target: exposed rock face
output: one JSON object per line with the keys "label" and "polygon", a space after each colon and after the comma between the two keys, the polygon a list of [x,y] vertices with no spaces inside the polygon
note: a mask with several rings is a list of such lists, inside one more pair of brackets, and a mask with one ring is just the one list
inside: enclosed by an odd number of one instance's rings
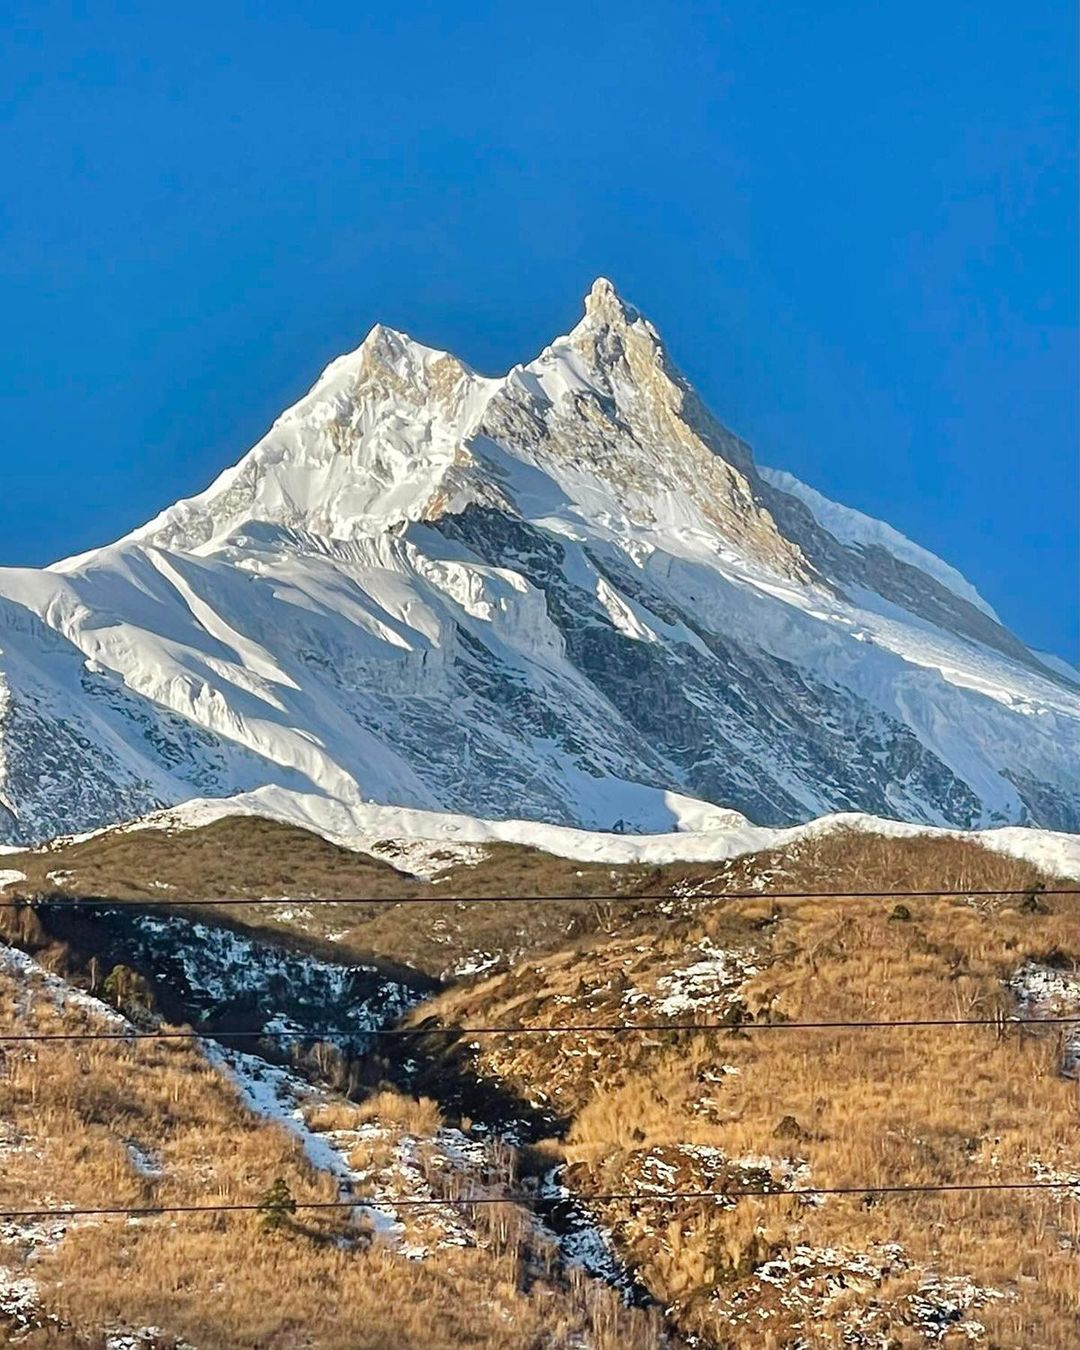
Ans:
{"label": "exposed rock face", "polygon": [[457,360],[381,326],[335,363],[250,453],[199,496],[177,504],[120,543],[42,571],[0,570],[0,839],[20,842],[108,823],[195,795],[227,795],[268,784],[345,803],[363,800],[646,831],[672,827],[671,791],[738,808],[761,823],[790,823],[845,808],[963,827],[1012,822],[1079,828],[1080,720],[1075,683],[1026,649],[954,570],[881,524],[834,505],[785,475],[757,469],[748,447],[715,420],[671,363],[654,328],[600,279],[575,330],[502,379],[482,379]]}

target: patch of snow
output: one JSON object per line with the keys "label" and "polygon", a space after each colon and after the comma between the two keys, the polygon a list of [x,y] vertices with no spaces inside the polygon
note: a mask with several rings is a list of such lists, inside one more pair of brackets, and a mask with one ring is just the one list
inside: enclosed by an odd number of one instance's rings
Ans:
{"label": "patch of snow", "polygon": [[473,866],[482,861],[488,852],[483,846],[470,844],[451,844],[420,839],[386,839],[371,842],[365,851],[397,868],[422,880],[433,881],[458,866]]}
{"label": "patch of snow", "polygon": [[757,967],[736,952],[715,948],[706,938],[697,944],[703,955],[702,959],[660,978],[657,982],[657,992],[662,995],[656,1006],[661,1015],[671,1017],[694,1012],[704,1006],[713,1005],[732,996],[743,982],[757,973]]}
{"label": "patch of snow", "polygon": [[484,974],[497,965],[503,958],[498,954],[474,952],[460,962],[443,972],[443,978],[462,978]]}
{"label": "patch of snow", "polygon": [[143,1178],[156,1180],[161,1178],[166,1174],[160,1157],[155,1151],[145,1148],[136,1141],[129,1139],[124,1142],[129,1158],[134,1169]]}
{"label": "patch of snow", "polygon": [[639,615],[635,606],[623,599],[603,577],[598,577],[596,585],[597,598],[607,613],[614,627],[624,636],[636,641],[655,642],[659,641],[658,635],[651,628]]}
{"label": "patch of snow", "polygon": [[[407,1259],[424,1259],[432,1246],[475,1246],[478,1240],[466,1213],[446,1202],[432,1186],[428,1177],[440,1172],[447,1174],[449,1194],[459,1191],[453,1173],[466,1179],[471,1193],[482,1193],[483,1188],[474,1175],[485,1164],[486,1146],[449,1127],[439,1128],[432,1137],[422,1139],[371,1121],[354,1128],[319,1130],[308,1124],[306,1113],[325,1105],[341,1107],[348,1104],[287,1070],[247,1054],[204,1041],[203,1048],[210,1062],[230,1079],[251,1111],[282,1126],[299,1140],[311,1165],[337,1179],[342,1201],[357,1200],[352,1213],[363,1220],[376,1240],[391,1244]],[[368,1168],[354,1167],[351,1157],[362,1145],[387,1146],[390,1158],[385,1166]],[[425,1201],[419,1210],[409,1209],[421,1231],[432,1234],[427,1242],[411,1238],[394,1201]]]}
{"label": "patch of snow", "polygon": [[149,1326],[135,1329],[113,1329],[106,1334],[103,1350],[144,1350],[148,1346],[155,1347],[167,1343],[169,1350],[195,1350],[188,1342],[169,1337],[161,1328]]}
{"label": "patch of snow", "polygon": [[1005,1293],[996,1289],[977,1286],[968,1277],[956,1276],[945,1277],[930,1273],[924,1276],[916,1292],[906,1300],[908,1317],[914,1328],[930,1343],[941,1343],[949,1334],[956,1333],[971,1341],[981,1340],[986,1330],[978,1321],[967,1317],[966,1313],[979,1309],[992,1301],[1004,1299]]}
{"label": "patch of snow", "polygon": [[[1021,1015],[1043,1017],[1080,1015],[1080,969],[1061,968],[1029,960],[1017,970],[1008,982],[1008,987],[1017,999]],[[1060,1029],[1063,1033],[1062,1071],[1069,1076],[1080,1076],[1080,1025]]]}
{"label": "patch of snow", "polygon": [[0,1266],[0,1317],[9,1320],[12,1339],[29,1334],[31,1330],[44,1326],[51,1320],[42,1311],[38,1286],[32,1278],[5,1266]]}
{"label": "patch of snow", "polygon": [[[282,1126],[300,1142],[311,1166],[338,1179],[341,1199],[349,1199],[357,1175],[347,1162],[348,1149],[336,1147],[330,1135],[310,1128],[305,1120],[304,1107],[324,1102],[327,1095],[295,1074],[252,1055],[225,1048],[211,1041],[202,1041],[201,1047],[208,1060],[233,1083],[248,1110]],[[404,1226],[393,1212],[381,1205],[371,1206],[357,1202],[355,1213],[367,1221],[377,1238],[398,1242],[404,1231]]]}
{"label": "patch of snow", "polygon": [[1080,1012],[1080,968],[1061,968],[1029,960],[1009,980],[1009,986],[1017,996],[1025,1013],[1029,1015],[1068,1015]]}
{"label": "patch of snow", "polygon": [[544,1174],[538,1186],[537,1197],[544,1205],[548,1216],[538,1229],[546,1236],[554,1239],[568,1264],[580,1267],[588,1274],[625,1293],[633,1286],[633,1277],[617,1254],[613,1234],[591,1212],[588,1207],[559,1179],[562,1169],[557,1167]]}
{"label": "patch of snow", "polygon": [[[1037,1158],[1029,1160],[1028,1166],[1034,1180],[1063,1187],[1058,1194],[1060,1199],[1070,1199],[1080,1202],[1080,1165],[1066,1169],[1052,1166]],[[1066,1186],[1072,1189],[1067,1191]]]}
{"label": "patch of snow", "polygon": [[77,1009],[114,1028],[132,1029],[132,1023],[107,1004],[70,984],[58,976],[46,970],[31,957],[16,947],[0,944],[0,971],[23,981],[25,997],[37,992],[43,993],[58,1009]]}
{"label": "patch of snow", "polygon": [[269,911],[269,917],[279,922],[297,924],[306,924],[312,919],[313,915],[311,907],[307,905],[294,906],[290,905],[284,905]]}
{"label": "patch of snow", "polygon": [[[718,1286],[709,1304],[717,1319],[729,1327],[749,1328],[776,1316],[784,1319],[787,1344],[806,1350],[824,1322],[834,1328],[838,1344],[870,1350],[894,1343],[897,1325],[908,1328],[920,1343],[935,1345],[957,1335],[972,1343],[984,1339],[984,1327],[969,1314],[1008,1296],[999,1290],[981,1287],[963,1276],[944,1276],[929,1270],[918,1270],[899,1242],[871,1243],[864,1251],[797,1244],[789,1255],[769,1259],[746,1277]],[[884,1297],[883,1288],[892,1278],[914,1272],[918,1280],[917,1289],[892,1301]]]}

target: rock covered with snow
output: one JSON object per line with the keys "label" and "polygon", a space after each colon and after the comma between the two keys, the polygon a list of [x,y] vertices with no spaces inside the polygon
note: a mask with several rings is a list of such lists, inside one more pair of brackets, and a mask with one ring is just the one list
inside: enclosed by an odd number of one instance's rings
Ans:
{"label": "rock covered with snow", "polygon": [[351,812],[368,804],[644,833],[675,830],[687,810],[734,808],[762,826],[790,826],[832,811],[859,811],[941,826],[1031,825],[1077,830],[1080,713],[1074,679],[1011,636],[962,576],[886,526],[836,505],[781,473],[759,471],[747,446],[715,420],[670,360],[654,327],[601,279],[590,291],[583,320],[529,363],[493,380],[382,325],[335,363],[249,453],[198,496],[176,504],[118,544],[42,569],[0,569],[0,839],[18,843],[100,826],[190,799],[269,791]]}

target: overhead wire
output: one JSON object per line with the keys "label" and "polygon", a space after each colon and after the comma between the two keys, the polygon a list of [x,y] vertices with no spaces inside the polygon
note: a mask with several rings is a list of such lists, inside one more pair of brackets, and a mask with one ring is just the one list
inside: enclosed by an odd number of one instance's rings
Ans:
{"label": "overhead wire", "polygon": [[0,910],[56,908],[70,910],[132,909],[139,910],[298,905],[304,907],[386,905],[480,904],[635,903],[705,901],[775,901],[892,899],[899,900],[955,897],[976,899],[1033,896],[1037,898],[1080,895],[1080,887],[980,889],[955,888],[916,890],[808,891],[704,890],[682,893],[663,892],[570,894],[417,895],[396,897],[287,897],[178,899],[149,897],[143,899],[123,900],[100,897],[61,897],[15,898],[0,900]]}
{"label": "overhead wire", "polygon": [[[387,1037],[604,1034],[743,1033],[761,1031],[841,1031],[985,1027],[1080,1026],[1080,1016],[996,1016],[979,1018],[818,1021],[751,1021],[569,1024],[561,1026],[504,1025],[388,1027],[355,1030],[284,1028],[145,1031],[133,1028],[112,1032],[0,1033],[0,1044],[69,1041],[111,1041],[118,1042],[217,1039],[303,1039],[327,1041],[363,1037]],[[303,899],[303,905],[366,905],[520,903],[627,903],[661,901],[764,901],[1026,897],[1080,895],[1080,887],[987,889],[964,889],[845,891],[698,891],[680,895],[671,893],[368,897],[328,897]],[[760,1199],[1080,1190],[1080,1179],[1012,1182],[934,1183],[780,1189],[732,1188],[716,1191],[635,1192],[621,1191],[574,1195],[582,1204],[624,1203],[632,1205],[712,1202],[718,1204],[745,1198]],[[132,1217],[264,1211],[263,1201],[210,1204],[0,1209],[1,1219],[56,1219],[117,1215]],[[51,898],[0,900],[0,909],[46,908],[112,910],[127,907],[149,909],[285,904],[285,899],[155,899],[126,902],[101,898]],[[512,1202],[504,1196],[472,1196],[451,1198],[380,1200],[374,1197],[356,1197],[335,1201],[296,1201],[296,1210],[337,1210],[369,1207],[410,1208],[490,1206]]]}
{"label": "overhead wire", "polygon": [[[887,1196],[1005,1192],[1080,1191],[1080,1177],[1070,1179],[955,1183],[914,1183],[784,1188],[773,1189],[738,1187],[717,1190],[574,1193],[573,1200],[586,1204],[623,1203],[641,1205],[693,1202],[723,1202],[747,1198],[777,1200],[833,1196]],[[57,1219],[103,1216],[151,1217],[174,1214],[179,1215],[254,1212],[265,1212],[269,1207],[265,1201],[177,1205],[87,1206],[16,1209],[0,1209],[0,1220]],[[475,1196],[389,1199],[358,1195],[333,1201],[294,1201],[295,1210],[348,1210],[362,1208],[404,1209],[449,1206],[466,1208],[520,1203],[521,1197],[488,1194]]]}
{"label": "overhead wire", "polygon": [[443,1025],[344,1029],[340,1028],[207,1028],[203,1030],[142,1030],[135,1027],[107,1032],[0,1032],[0,1044],[30,1042],[106,1042],[228,1040],[280,1040],[301,1039],[323,1041],[400,1037],[549,1036],[603,1034],[611,1035],[705,1033],[737,1034],[747,1032],[890,1030],[904,1029],[917,1030],[987,1027],[1003,1030],[1014,1027],[1080,1026],[1080,1015],[1024,1016],[1001,1015],[997,1017],[933,1019],[786,1021],[742,1021],[562,1024],[558,1025]]}

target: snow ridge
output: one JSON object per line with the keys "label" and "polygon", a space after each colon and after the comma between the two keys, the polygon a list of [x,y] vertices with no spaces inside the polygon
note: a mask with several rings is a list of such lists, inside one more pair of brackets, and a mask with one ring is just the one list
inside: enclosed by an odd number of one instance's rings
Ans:
{"label": "snow ridge", "polygon": [[760,473],[766,481],[780,490],[797,497],[808,506],[821,526],[826,529],[842,544],[852,546],[879,545],[900,559],[913,565],[980,609],[995,621],[1000,622],[992,607],[981,597],[973,585],[954,568],[885,523],[832,501],[788,472],[761,466]]}

